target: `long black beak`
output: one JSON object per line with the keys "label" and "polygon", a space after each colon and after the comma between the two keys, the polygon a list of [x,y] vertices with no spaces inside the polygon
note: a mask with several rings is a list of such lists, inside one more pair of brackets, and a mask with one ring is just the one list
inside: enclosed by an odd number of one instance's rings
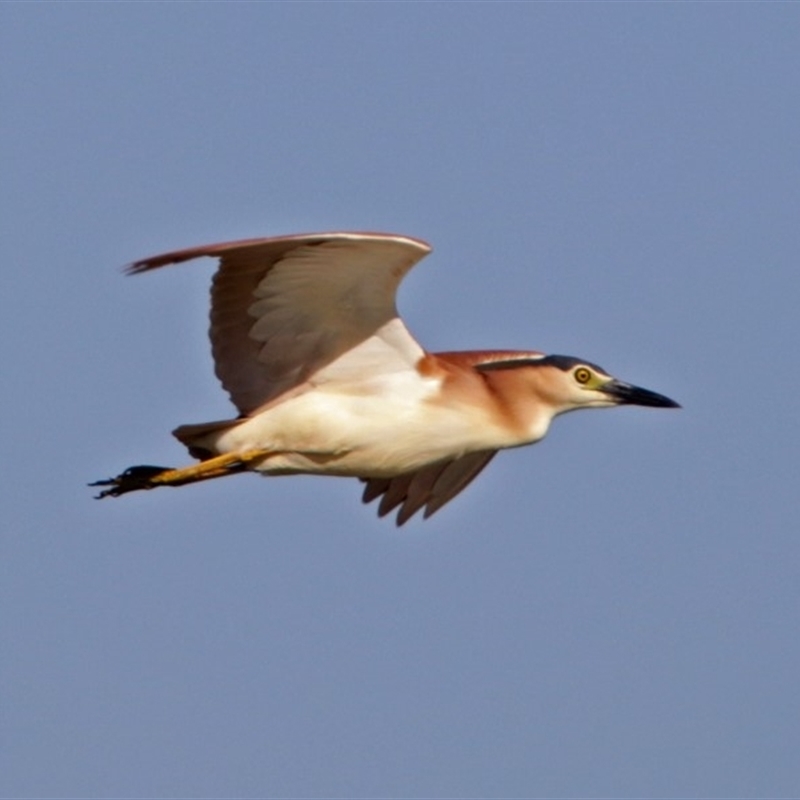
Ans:
{"label": "long black beak", "polygon": [[614,379],[597,389],[611,397],[621,404],[628,404],[653,407],[674,408],[681,408],[678,403],[663,395]]}

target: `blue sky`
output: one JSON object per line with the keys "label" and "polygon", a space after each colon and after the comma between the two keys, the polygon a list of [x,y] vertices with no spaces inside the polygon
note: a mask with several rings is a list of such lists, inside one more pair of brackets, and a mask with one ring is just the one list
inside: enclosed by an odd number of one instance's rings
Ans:
{"label": "blue sky", "polygon": [[[531,797],[796,796],[800,780],[798,465],[800,181],[799,139],[800,6],[783,3],[7,3],[0,5],[3,267],[0,271],[3,435],[2,486],[0,795],[17,797]],[[206,334],[210,261],[125,279],[121,265],[161,251],[228,239],[335,229],[382,230],[425,238],[436,249],[408,278],[398,301],[410,328],[428,349],[519,348],[577,355],[684,404],[680,412],[633,409],[567,415],[538,446],[502,454],[469,490],[427,522],[413,521],[400,531],[361,504],[355,481],[245,476],[96,503],[85,483],[138,463],[185,464],[188,457],[168,433],[177,424],[224,418],[232,411],[213,374]]]}

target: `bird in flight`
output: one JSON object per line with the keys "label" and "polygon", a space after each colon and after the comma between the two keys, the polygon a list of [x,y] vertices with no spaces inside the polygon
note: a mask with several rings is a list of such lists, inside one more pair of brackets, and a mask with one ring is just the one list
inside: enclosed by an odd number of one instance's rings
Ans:
{"label": "bird in flight", "polygon": [[220,260],[211,291],[210,336],[216,374],[239,412],[237,419],[179,426],[173,433],[199,463],[178,469],[135,465],[114,478],[90,484],[107,487],[97,497],[116,497],[132,491],[182,485],[247,471],[268,475],[309,474],[354,477],[365,483],[363,502],[379,499],[380,517],[399,507],[396,520],[400,526],[421,509],[428,518],[463,490],[501,449],[537,442],[544,437],[554,417],[570,410],[630,404],[657,407],[679,407],[672,399],[618,380],[590,361],[532,351],[493,350],[429,353],[416,341],[398,315],[395,300],[400,281],[432,248],[419,239],[394,234],[334,232],[244,240],[175,251],[134,262],[127,271],[136,274],[206,256]]}

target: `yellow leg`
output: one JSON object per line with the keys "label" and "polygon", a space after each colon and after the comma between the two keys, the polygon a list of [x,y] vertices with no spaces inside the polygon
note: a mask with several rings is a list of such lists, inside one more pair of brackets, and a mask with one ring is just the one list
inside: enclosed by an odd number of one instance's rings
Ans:
{"label": "yellow leg", "polygon": [[149,481],[153,486],[170,485],[180,485],[223,476],[244,470],[254,461],[258,460],[268,455],[270,451],[258,450],[253,450],[242,453],[229,453],[208,459],[187,467],[174,469],[168,469],[151,477]]}
{"label": "yellow leg", "polygon": [[94,482],[90,486],[111,486],[97,495],[97,500],[109,496],[116,497],[131,491],[151,489],[162,486],[178,486],[233,474],[247,470],[252,463],[270,455],[270,450],[251,450],[243,453],[230,453],[211,458],[190,466],[176,469],[148,466],[139,466],[130,468],[115,478]]}

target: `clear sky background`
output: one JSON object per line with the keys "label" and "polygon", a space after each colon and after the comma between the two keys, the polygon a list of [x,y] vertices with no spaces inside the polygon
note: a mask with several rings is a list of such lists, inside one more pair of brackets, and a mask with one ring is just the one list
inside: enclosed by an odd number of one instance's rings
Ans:
{"label": "clear sky background", "polygon": [[[800,394],[800,5],[789,3],[4,3],[0,6],[2,301],[2,550],[0,554],[0,796],[284,797],[795,796],[800,792],[800,430],[796,405]],[[169,249],[239,238],[336,229],[386,230],[427,239],[436,248],[401,288],[400,306],[410,328],[428,349],[519,348],[577,355],[684,404],[684,410],[624,409],[568,415],[540,445],[502,454],[470,489],[431,519],[398,529],[361,504],[355,480],[245,476],[96,503],[86,483],[139,463],[182,465],[189,458],[168,432],[177,424],[224,418],[233,411],[213,376],[206,331],[210,261],[125,279],[124,263]]]}

